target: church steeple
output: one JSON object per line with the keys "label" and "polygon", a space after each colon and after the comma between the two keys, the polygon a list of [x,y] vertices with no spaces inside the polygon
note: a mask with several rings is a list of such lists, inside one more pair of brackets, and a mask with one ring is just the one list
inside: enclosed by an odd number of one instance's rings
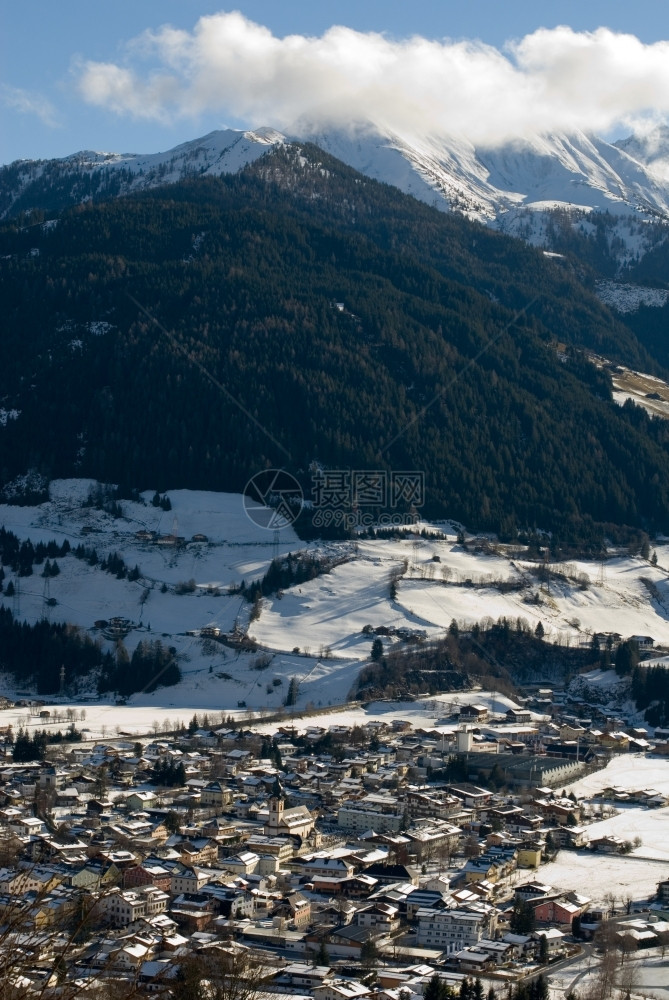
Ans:
{"label": "church steeple", "polygon": [[276,835],[280,829],[284,811],[285,803],[285,795],[277,774],[272,790],[272,794],[269,800],[269,806],[268,825],[266,830],[269,835]]}
{"label": "church steeple", "polygon": [[282,786],[280,782],[278,774],[275,777],[275,779],[272,790],[272,798],[284,800],[285,798],[285,794]]}

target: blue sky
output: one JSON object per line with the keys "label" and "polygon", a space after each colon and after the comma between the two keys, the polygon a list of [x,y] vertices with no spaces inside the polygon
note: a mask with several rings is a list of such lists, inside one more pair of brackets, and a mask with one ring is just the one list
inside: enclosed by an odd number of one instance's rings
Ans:
{"label": "blue sky", "polygon": [[[656,94],[660,118],[669,112],[668,52],[656,45],[669,37],[669,6],[657,0],[564,2],[414,0],[394,4],[385,0],[342,0],[321,6],[305,0],[245,0],[233,5],[203,0],[116,0],[105,4],[81,0],[25,0],[5,5],[0,26],[0,163],[18,158],[60,156],[82,148],[145,151],[164,149],[215,128],[265,123],[284,127],[300,113],[316,114],[337,106],[346,114],[358,107],[401,128],[424,112],[423,126],[466,128],[465,118],[475,121],[477,140],[498,126],[494,98],[500,101],[501,124],[497,131],[532,128],[544,121],[557,129],[573,114],[576,125],[606,131],[616,121],[646,114]],[[201,17],[234,10],[269,30],[265,35],[243,24],[229,42],[228,21],[197,23]],[[601,28],[636,36],[641,44],[630,47],[601,34],[588,49],[583,34]],[[412,35],[427,40],[480,41],[484,46],[402,46]],[[397,120],[393,120],[399,92],[392,84],[402,78],[410,92]],[[244,66],[226,72],[237,53],[236,38],[241,38]],[[537,41],[534,32],[569,25],[572,35],[550,33]],[[344,25],[357,34],[334,37],[326,34],[332,25]],[[283,41],[286,35],[307,36],[296,50]],[[507,43],[533,35],[536,41],[514,48]],[[159,30],[165,23],[183,31],[178,37]],[[137,41],[147,29],[155,33],[151,43]],[[533,113],[520,114],[536,98]]]}

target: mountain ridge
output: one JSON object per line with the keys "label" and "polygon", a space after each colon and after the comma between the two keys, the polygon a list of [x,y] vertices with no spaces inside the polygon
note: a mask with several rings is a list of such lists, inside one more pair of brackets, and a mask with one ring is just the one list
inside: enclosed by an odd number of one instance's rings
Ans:
{"label": "mountain ridge", "polygon": [[81,151],[57,160],[19,160],[0,169],[0,218],[7,219],[35,209],[51,212],[87,200],[122,195],[195,176],[233,174],[277,146],[290,142],[311,142],[365,175],[390,184],[438,209],[454,212],[553,250],[551,216],[557,211],[568,212],[573,229],[593,237],[593,220],[610,216],[606,230],[607,252],[618,271],[632,266],[651,249],[665,242],[669,231],[669,132],[666,128],[613,143],[577,131],[570,135],[539,135],[487,149],[449,135],[402,136],[368,122],[350,123],[347,127],[322,125],[303,119],[285,133],[269,127],[243,131],[222,129],[180,144],[164,153],[133,154]]}

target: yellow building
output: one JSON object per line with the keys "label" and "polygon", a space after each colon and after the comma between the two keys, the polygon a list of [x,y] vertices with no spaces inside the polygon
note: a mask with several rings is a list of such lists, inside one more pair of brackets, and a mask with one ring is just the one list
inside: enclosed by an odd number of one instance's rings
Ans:
{"label": "yellow building", "polygon": [[521,868],[537,868],[541,865],[542,851],[540,847],[533,845],[532,846],[520,847],[518,849],[517,865]]}

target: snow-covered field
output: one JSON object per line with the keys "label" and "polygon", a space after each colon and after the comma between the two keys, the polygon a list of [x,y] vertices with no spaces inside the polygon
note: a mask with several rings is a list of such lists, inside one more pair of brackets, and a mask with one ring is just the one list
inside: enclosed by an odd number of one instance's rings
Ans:
{"label": "snow-covered field", "polygon": [[[0,726],[57,729],[66,729],[72,712],[78,728],[85,728],[87,740],[110,737],[119,731],[135,734],[147,734],[158,729],[174,728],[177,723],[188,722],[195,712],[200,720],[206,712],[211,726],[223,725],[228,716],[247,721],[259,732],[274,733],[281,722],[263,722],[264,710],[229,708],[218,705],[211,695],[211,688],[206,688],[204,696],[181,686],[159,690],[153,695],[136,695],[128,705],[117,705],[104,702],[50,700],[50,712],[59,712],[62,719],[45,723],[28,708],[0,709]],[[472,691],[444,694],[409,702],[374,702],[366,704],[310,710],[307,716],[298,708],[285,710],[285,721],[295,725],[298,731],[309,725],[327,727],[333,725],[352,726],[380,720],[388,724],[400,720],[408,722],[414,727],[449,733],[457,729],[458,721],[448,718],[463,705],[473,703],[486,705],[492,713],[503,713],[510,707],[517,707],[515,702],[497,692]]]}
{"label": "snow-covered field", "polygon": [[[614,993],[608,994],[613,997],[626,997],[628,983],[632,986],[631,997],[635,1000],[669,1000],[669,956],[663,957],[659,948],[652,948],[626,958],[625,967],[621,966],[617,972],[617,986]],[[599,964],[598,960],[590,951],[586,951],[581,958],[554,973],[549,972],[550,1000],[563,1000],[571,991],[577,996],[598,995],[589,993],[594,988]]]}
{"label": "snow-covered field", "polygon": [[[406,627],[439,638],[453,619],[465,624],[488,618],[525,618],[533,629],[541,622],[548,638],[565,643],[587,642],[594,630],[647,635],[669,645],[669,545],[658,546],[656,567],[641,558],[618,555],[601,564],[580,562],[554,566],[549,584],[540,584],[532,564],[502,549],[488,553],[458,545],[453,525],[419,525],[435,533],[431,539],[418,536],[309,545],[310,549],[348,559],[331,572],[262,600],[259,617],[250,622],[250,604],[228,589],[262,577],[273,557],[307,547],[288,526],[276,538],[246,517],[241,496],[180,490],[169,493],[171,511],[152,506],[149,492],[142,503],[122,501],[123,516],[116,518],[85,504],[93,483],[79,479],[52,482],[49,501],[37,507],[0,506],[0,523],[21,538],[93,546],[101,559],[117,551],[129,567],[139,566],[139,580],[121,580],[71,555],[58,559],[60,574],[45,581],[36,566],[33,576],[17,578],[6,568],[5,590],[11,578],[17,593],[12,597],[0,593],[0,600],[19,618],[34,622],[44,616],[78,625],[100,638],[94,621],[120,615],[135,624],[124,642],[130,652],[141,639],[158,639],[176,647],[183,678],[181,685],[149,695],[134,695],[131,704],[155,709],[237,709],[240,701],[253,710],[280,708],[293,675],[300,681],[299,706],[327,707],[345,702],[371,649],[371,636],[362,632],[364,625]],[[236,625],[248,631],[261,647],[257,653],[245,653],[199,637],[198,630],[211,625],[227,632]],[[137,536],[138,531],[183,537],[184,545],[160,544]],[[390,573],[401,574],[396,599],[390,598]],[[65,691],[70,698],[91,697],[92,690]],[[525,588],[502,592],[498,585],[515,581]],[[195,581],[193,593],[178,593],[180,583]],[[385,648],[401,644],[397,637],[384,637]],[[270,662],[258,660],[265,651]]]}
{"label": "snow-covered field", "polygon": [[669,860],[666,865],[628,856],[610,855],[595,855],[590,851],[563,851],[559,853],[556,861],[541,866],[537,874],[538,880],[562,891],[576,891],[596,902],[601,902],[608,893],[615,893],[619,899],[623,899],[629,894],[636,903],[646,901],[655,894],[658,882],[669,876]]}
{"label": "snow-covered field", "polygon": [[[540,867],[540,880],[558,889],[575,889],[600,902],[607,893],[615,893],[621,900],[630,894],[635,902],[642,902],[654,895],[658,881],[669,877],[669,808],[651,809],[636,805],[610,802],[609,806],[616,810],[616,815],[588,825],[587,830],[590,841],[610,833],[630,842],[640,837],[642,843],[628,855],[594,855],[588,851],[560,851],[556,861]],[[669,760],[647,757],[641,754],[621,754],[612,759],[606,767],[574,782],[566,787],[581,799],[589,799],[609,787],[627,791],[653,790],[669,796]]]}
{"label": "snow-covered field", "polygon": [[[653,789],[662,794],[669,795],[669,760],[655,757],[647,757],[641,754],[620,754],[613,757],[606,767],[576,781],[567,786],[580,798],[589,798],[609,787],[622,789],[627,791]],[[669,852],[669,836],[667,846]]]}

